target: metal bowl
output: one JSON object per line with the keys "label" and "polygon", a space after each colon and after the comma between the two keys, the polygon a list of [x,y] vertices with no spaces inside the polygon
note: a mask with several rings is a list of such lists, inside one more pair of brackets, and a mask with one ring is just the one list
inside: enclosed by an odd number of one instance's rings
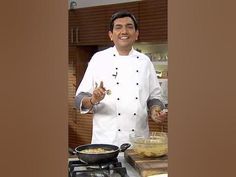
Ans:
{"label": "metal bowl", "polygon": [[148,157],[157,157],[162,156],[168,153],[168,142],[167,133],[163,132],[151,132],[149,136],[148,137],[144,137],[132,135],[130,136],[130,140],[132,144],[132,147],[135,152],[141,156]]}

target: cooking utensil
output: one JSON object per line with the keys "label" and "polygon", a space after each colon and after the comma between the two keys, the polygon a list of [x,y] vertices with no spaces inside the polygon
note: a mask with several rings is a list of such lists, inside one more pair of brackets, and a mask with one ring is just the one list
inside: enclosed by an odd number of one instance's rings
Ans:
{"label": "cooking utensil", "polygon": [[[85,163],[88,164],[92,164],[99,163],[108,162],[113,160],[118,156],[119,152],[123,152],[131,146],[131,144],[127,143],[120,145],[120,148],[117,146],[109,144],[89,144],[83,145],[76,147],[74,151],[72,153],[76,155],[80,161]],[[85,153],[82,151],[92,149],[98,149],[96,148],[100,148],[104,149],[104,152],[94,153],[87,152]],[[69,150],[71,154],[71,149],[69,149]]]}

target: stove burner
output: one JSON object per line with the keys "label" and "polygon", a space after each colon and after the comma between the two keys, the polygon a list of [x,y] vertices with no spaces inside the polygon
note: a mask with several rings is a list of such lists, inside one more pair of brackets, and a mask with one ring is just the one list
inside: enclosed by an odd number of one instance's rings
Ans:
{"label": "stove burner", "polygon": [[118,162],[118,159],[113,159],[115,160],[106,163],[94,164],[91,165],[85,164],[78,160],[69,161],[68,165],[69,167],[69,177],[129,177],[127,173],[127,171],[125,167],[122,167],[122,166],[121,162]]}

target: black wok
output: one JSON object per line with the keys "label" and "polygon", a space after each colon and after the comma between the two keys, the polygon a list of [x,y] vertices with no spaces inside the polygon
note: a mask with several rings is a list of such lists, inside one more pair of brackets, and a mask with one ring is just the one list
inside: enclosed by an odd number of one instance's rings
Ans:
{"label": "black wok", "polygon": [[[107,144],[92,144],[82,145],[75,148],[75,151],[69,153],[72,153],[76,155],[77,155],[78,159],[83,162],[89,164],[99,163],[108,162],[114,159],[118,156],[119,152],[123,152],[131,146],[129,143],[125,143],[120,146],[120,149],[118,146]],[[80,151],[91,149],[98,149],[96,148],[101,148],[105,150],[105,152],[95,153],[84,153]]]}

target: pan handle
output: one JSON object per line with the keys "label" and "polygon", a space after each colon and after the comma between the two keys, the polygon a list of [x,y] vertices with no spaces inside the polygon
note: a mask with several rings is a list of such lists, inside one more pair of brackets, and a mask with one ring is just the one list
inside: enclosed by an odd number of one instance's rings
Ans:
{"label": "pan handle", "polygon": [[125,143],[121,145],[120,148],[120,152],[123,152],[131,146],[131,144],[127,143]]}
{"label": "pan handle", "polygon": [[70,155],[76,155],[76,153],[72,148],[68,148],[68,153],[69,151]]}

